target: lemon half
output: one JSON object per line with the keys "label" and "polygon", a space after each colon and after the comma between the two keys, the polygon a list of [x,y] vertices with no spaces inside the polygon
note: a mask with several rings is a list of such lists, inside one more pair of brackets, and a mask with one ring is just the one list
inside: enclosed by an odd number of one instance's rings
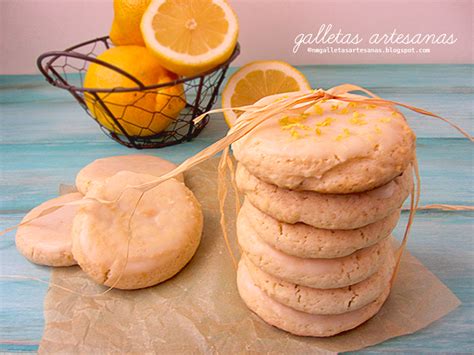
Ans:
{"label": "lemon half", "polygon": [[164,67],[178,74],[185,76],[192,76],[209,70],[224,62],[230,57],[236,45],[239,30],[237,17],[231,7],[223,0],[152,0],[142,18],[141,25],[141,31],[147,47],[157,56]]}
{"label": "lemon half", "polygon": [[[245,106],[253,104],[263,97],[276,94],[295,91],[308,90],[312,88],[304,75],[299,71],[288,63],[280,61],[256,61],[243,66],[230,77],[222,93],[222,107],[224,108]],[[224,116],[228,125],[232,126],[240,113],[230,110],[224,112]]]}

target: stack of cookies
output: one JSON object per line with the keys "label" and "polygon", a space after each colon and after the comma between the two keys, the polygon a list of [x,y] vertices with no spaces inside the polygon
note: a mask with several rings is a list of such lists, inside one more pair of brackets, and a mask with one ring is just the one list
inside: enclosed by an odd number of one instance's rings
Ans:
{"label": "stack of cookies", "polygon": [[376,106],[362,103],[327,100],[307,108],[279,113],[233,144],[234,155],[238,161],[236,182],[245,199],[237,220],[237,235],[243,253],[239,264],[237,280],[240,295],[249,308],[269,324],[298,335],[311,336],[330,336],[356,327],[375,315],[388,297],[395,264],[394,254],[389,237],[399,220],[401,206],[412,188],[411,164],[415,151],[415,136],[402,115],[391,106]]}

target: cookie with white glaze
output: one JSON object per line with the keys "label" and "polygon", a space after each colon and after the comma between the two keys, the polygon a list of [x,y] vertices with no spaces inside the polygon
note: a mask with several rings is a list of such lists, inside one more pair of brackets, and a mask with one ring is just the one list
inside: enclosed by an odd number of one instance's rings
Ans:
{"label": "cookie with white glaze", "polygon": [[315,228],[309,225],[302,223],[291,224],[279,221],[272,217],[262,212],[257,208],[252,205],[250,201],[246,198],[239,212],[239,218],[244,219],[245,223],[249,223],[260,238],[268,244],[277,249],[287,254],[303,258],[335,258],[348,255],[360,249],[368,247],[382,240],[389,236],[397,224],[400,217],[400,210],[397,210],[388,216],[361,228],[345,230]]}
{"label": "cookie with white glaze", "polygon": [[340,288],[324,289],[313,288],[294,284],[277,278],[265,272],[257,267],[243,254],[242,261],[248,270],[254,284],[266,293],[271,298],[287,306],[299,311],[314,314],[339,314],[356,310],[376,300],[384,291],[388,287],[396,263],[392,252],[384,262],[379,270],[368,278],[356,284]]}
{"label": "cookie with white glaze", "polygon": [[[102,185],[104,181],[121,171],[131,171],[131,172],[151,175],[158,177],[176,168],[176,165],[164,159],[155,156],[140,154],[132,154],[134,155],[114,156],[98,159],[89,164],[79,171],[76,177],[76,186],[79,192],[85,194],[96,185]],[[183,176],[179,174],[176,178],[181,181],[184,181]]]}
{"label": "cookie with white glaze", "polygon": [[301,258],[286,254],[272,247],[259,238],[251,226],[239,217],[237,223],[237,235],[239,244],[246,255],[258,268],[278,278],[294,284],[323,289],[338,288],[355,284],[371,276],[378,270],[392,251],[389,238],[384,240],[370,247],[361,249],[350,255],[344,257],[329,259]]}
{"label": "cookie with white glaze", "polygon": [[350,103],[337,100],[328,100],[313,105],[304,112],[299,111],[284,111],[268,119],[251,132],[234,143],[232,147],[236,159],[261,180],[283,188],[340,194],[367,191],[387,183],[403,173],[414,158],[416,138],[403,116],[391,106],[377,106],[360,103]]}
{"label": "cookie with white glaze", "polygon": [[[72,228],[74,218],[78,209],[78,205],[66,205],[50,213],[18,227],[15,239],[17,248],[20,253],[33,263],[51,266],[70,266],[76,264],[71,250],[72,246]],[[77,192],[63,195],[44,202],[27,213],[23,220],[26,221],[38,216],[44,211],[54,206],[76,201],[81,200],[84,196]]]}
{"label": "cookie with white glaze", "polygon": [[[194,254],[200,242],[203,225],[203,217],[200,205],[190,190],[181,182],[172,178],[145,193],[140,200],[140,192],[132,189],[123,190],[126,185],[138,185],[157,178],[153,176],[123,171],[106,180],[102,186],[93,188],[87,196],[113,201],[121,195],[117,203],[105,204],[92,200],[80,208],[74,220],[73,231],[73,255],[83,270],[98,283],[121,289],[136,289],[151,286],[171,278],[187,264]],[[132,217],[135,206],[136,210]]]}
{"label": "cookie with white glaze", "polygon": [[325,337],[334,335],[354,328],[367,321],[379,311],[389,294],[390,289],[387,287],[379,297],[374,301],[359,309],[341,314],[321,315],[312,314],[299,311],[284,305],[270,298],[267,294],[254,284],[244,263],[240,261],[237,276],[237,284],[239,293],[246,305],[262,319],[267,323],[288,332],[302,336]]}
{"label": "cookie with white glaze", "polygon": [[407,169],[404,173],[388,183],[373,190],[350,194],[325,194],[309,191],[295,191],[281,188],[263,181],[250,173],[242,164],[238,164],[236,172],[236,182],[239,189],[253,205],[261,211],[277,220],[292,224],[300,222],[322,229],[356,229],[378,221],[394,213],[400,208],[407,197],[413,185],[411,169]]}

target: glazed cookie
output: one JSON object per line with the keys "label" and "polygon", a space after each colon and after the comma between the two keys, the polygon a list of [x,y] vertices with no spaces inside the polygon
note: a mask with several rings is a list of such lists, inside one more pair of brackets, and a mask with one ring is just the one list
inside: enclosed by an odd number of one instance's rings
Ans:
{"label": "glazed cookie", "polygon": [[277,302],[264,293],[261,289],[254,284],[244,263],[240,261],[237,276],[237,283],[239,294],[248,307],[267,323],[281,329],[294,334],[302,336],[327,337],[355,328],[372,317],[379,311],[389,294],[390,289],[387,287],[383,292],[376,300],[361,308],[346,313],[329,315],[319,315],[301,312]]}
{"label": "glazed cookie", "polygon": [[293,309],[308,313],[317,314],[339,314],[356,310],[372,302],[380,296],[389,285],[395,264],[393,253],[391,253],[378,271],[368,278],[356,284],[342,288],[324,289],[318,289],[298,285],[281,280],[269,274],[258,268],[243,254],[241,263],[244,263],[252,279],[253,283],[266,293],[271,298]]}
{"label": "glazed cookie", "polygon": [[324,194],[308,191],[294,191],[285,189],[266,183],[249,173],[242,164],[238,164],[236,174],[236,182],[239,189],[253,205],[263,212],[280,221],[292,224],[301,222],[317,228],[330,229],[356,229],[378,221],[392,214],[400,208],[410,192],[413,183],[411,170],[407,169],[402,175],[382,186],[370,191],[351,194]]}
{"label": "glazed cookie", "polygon": [[[80,208],[74,221],[73,230],[73,255],[83,270],[98,283],[122,289],[136,289],[151,286],[171,278],[183,268],[193,256],[199,244],[203,226],[203,217],[200,205],[192,193],[183,183],[173,179],[169,179],[143,195],[131,220],[130,218],[140,196],[138,190],[126,189],[116,204],[104,204],[92,200]],[[127,184],[141,184],[157,178],[153,176],[123,171],[106,180],[101,188],[95,187],[86,197],[99,197],[104,200],[115,200]]]}
{"label": "glazed cookie", "polygon": [[234,143],[232,147],[235,157],[254,175],[266,182],[283,188],[340,194],[366,191],[384,185],[404,172],[414,157],[416,138],[402,115],[389,106],[376,106],[359,103],[349,103],[337,100],[329,100],[312,106],[303,113],[286,111],[276,115],[264,122],[251,132]]}
{"label": "glazed cookie", "polygon": [[390,235],[392,231],[395,227],[400,217],[400,209],[376,222],[357,229],[345,230],[333,230],[316,228],[303,223],[292,224],[281,222],[262,212],[252,205],[248,199],[245,199],[239,214],[239,218],[243,219],[245,223],[249,223],[260,238],[271,246],[287,254],[303,258],[335,258],[345,256],[351,254],[357,250],[368,247],[380,241]]}
{"label": "glazed cookie", "polygon": [[300,258],[286,254],[270,246],[261,240],[249,224],[243,223],[242,219],[237,220],[237,234],[239,243],[243,251],[254,264],[266,272],[278,278],[295,284],[322,289],[337,288],[355,284],[369,277],[378,270],[391,251],[390,241],[388,238],[370,247],[359,250],[348,256],[331,259],[318,259]]}
{"label": "glazed cookie", "polygon": [[[126,155],[122,156],[114,156],[95,160],[80,170],[76,177],[76,186],[79,192],[86,194],[93,185],[102,185],[105,180],[120,171],[132,171],[130,172],[152,175],[156,177],[160,176],[174,169],[176,165],[168,161],[155,156],[145,155]],[[181,181],[185,181],[181,174],[176,178]]]}
{"label": "glazed cookie", "polygon": [[[78,209],[78,205],[64,206],[25,225],[19,226],[16,235],[16,246],[20,253],[33,263],[51,266],[70,266],[76,264],[71,251],[72,239],[72,232],[73,220]],[[82,199],[83,195],[79,193],[69,193],[53,199],[49,200],[34,208],[24,217],[22,222],[28,220],[37,216],[44,211],[56,205],[77,201]]]}

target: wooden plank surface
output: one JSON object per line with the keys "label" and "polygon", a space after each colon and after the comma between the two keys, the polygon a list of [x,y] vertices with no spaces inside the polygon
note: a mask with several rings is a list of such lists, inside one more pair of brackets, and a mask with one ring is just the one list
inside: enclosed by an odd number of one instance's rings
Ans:
{"label": "wooden plank surface", "polygon": [[[18,223],[26,211],[43,201],[56,195],[59,183],[73,183],[75,174],[84,165],[97,158],[112,155],[137,153],[111,141],[98,130],[96,125],[66,93],[51,87],[39,76],[0,76],[0,229]],[[464,304],[448,316],[416,334],[389,341],[367,350],[372,353],[389,351],[408,352],[418,351],[469,352],[474,349],[472,333],[474,328],[474,242],[473,213],[423,212],[418,215],[409,245],[410,250],[460,298]],[[473,65],[352,65],[348,66],[313,66],[299,68],[307,75],[314,87],[328,87],[346,82],[362,85],[386,98],[397,100],[428,109],[452,119],[473,134]],[[423,184],[422,203],[472,204],[474,199],[473,176],[473,146],[443,123],[410,113],[408,117],[418,136],[418,152]],[[0,279],[0,351],[35,351],[42,334],[43,324],[42,307],[47,285],[36,282]],[[178,163],[224,135],[226,127],[220,115],[214,115],[208,126],[197,139],[191,142],[159,150],[147,150],[147,154],[159,155]],[[0,275],[28,275],[48,280],[49,269],[28,263],[16,252],[13,232],[0,239]],[[402,222],[395,235],[401,235]]]}

